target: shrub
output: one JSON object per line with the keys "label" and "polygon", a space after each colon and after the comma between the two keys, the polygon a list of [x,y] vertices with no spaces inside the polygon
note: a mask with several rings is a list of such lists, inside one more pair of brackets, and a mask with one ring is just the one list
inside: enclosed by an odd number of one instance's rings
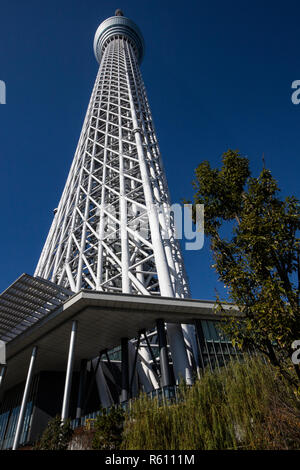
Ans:
{"label": "shrub", "polygon": [[47,426],[43,433],[41,438],[39,442],[35,445],[35,450],[66,450],[69,442],[73,434],[73,430],[70,426],[70,421],[62,422],[61,418],[58,414],[57,416],[49,421]]}
{"label": "shrub", "polygon": [[121,408],[112,407],[108,414],[104,409],[102,414],[97,417],[94,427],[95,432],[92,445],[93,449],[106,450],[115,450],[119,449],[122,439],[123,426],[125,417],[124,412]]}

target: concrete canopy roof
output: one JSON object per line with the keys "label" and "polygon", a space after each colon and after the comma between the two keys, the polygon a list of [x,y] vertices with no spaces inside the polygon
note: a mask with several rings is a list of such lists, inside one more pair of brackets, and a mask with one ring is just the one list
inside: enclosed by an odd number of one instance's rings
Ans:
{"label": "concrete canopy roof", "polygon": [[[154,328],[157,319],[161,318],[170,323],[192,323],[196,319],[206,319],[217,320],[218,316],[213,312],[214,302],[174,298],[105,293],[86,290],[82,290],[67,300],[59,307],[40,320],[7,344],[7,363],[8,367],[3,389],[7,389],[25,379],[27,372],[30,356],[33,346],[38,345],[38,353],[35,365],[35,373],[42,370],[65,370],[66,368],[72,320],[78,320],[78,329],[75,347],[75,360],[74,365],[75,371],[79,366],[81,359],[90,359],[96,357],[100,351],[118,346],[122,337],[135,338],[140,330]],[[230,310],[230,305],[224,307]],[[237,314],[236,309],[231,314]]]}

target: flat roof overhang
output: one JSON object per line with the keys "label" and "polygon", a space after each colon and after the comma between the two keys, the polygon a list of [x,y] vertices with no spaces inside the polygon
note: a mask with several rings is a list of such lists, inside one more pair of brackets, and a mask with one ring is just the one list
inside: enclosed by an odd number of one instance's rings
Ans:
{"label": "flat roof overhang", "polygon": [[[215,302],[186,299],[104,293],[86,290],[82,290],[67,300],[59,307],[40,320],[8,343],[6,348],[7,366],[7,372],[1,392],[2,392],[25,380],[33,346],[38,346],[38,352],[35,364],[34,373],[44,370],[66,370],[72,320],[78,320],[77,336],[75,345],[74,370],[78,369],[81,359],[91,359],[97,356],[100,351],[118,346],[122,337],[135,338],[140,330],[154,328],[156,320],[160,318],[169,323],[192,323],[196,319],[216,320],[221,317],[213,312]],[[237,310],[231,310],[230,315],[238,315]],[[223,307],[229,310],[234,306],[226,305]]]}

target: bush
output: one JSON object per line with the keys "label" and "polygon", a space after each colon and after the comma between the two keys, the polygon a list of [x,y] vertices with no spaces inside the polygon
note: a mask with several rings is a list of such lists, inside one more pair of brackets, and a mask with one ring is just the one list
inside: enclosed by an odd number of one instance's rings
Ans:
{"label": "bush", "polygon": [[126,417],[121,448],[129,450],[139,449],[152,450],[189,450],[252,449],[300,449],[300,404],[291,387],[281,376],[277,376],[274,368],[257,358],[247,358],[244,363],[231,362],[219,371],[208,372],[191,387],[180,386],[178,403],[167,406],[159,406],[157,400],[152,400],[146,396],[142,396],[133,403],[130,415]]}
{"label": "bush", "polygon": [[121,408],[112,407],[108,414],[104,409],[103,414],[98,416],[95,423],[94,428],[95,432],[93,441],[92,445],[93,449],[106,450],[115,450],[119,449],[121,444],[122,438],[123,427],[125,416],[124,412]]}
{"label": "bush", "polygon": [[62,422],[61,418],[58,414],[57,416],[49,421],[45,430],[44,431],[40,440],[35,446],[35,450],[66,450],[69,442],[73,434],[73,430],[70,426],[70,421]]}

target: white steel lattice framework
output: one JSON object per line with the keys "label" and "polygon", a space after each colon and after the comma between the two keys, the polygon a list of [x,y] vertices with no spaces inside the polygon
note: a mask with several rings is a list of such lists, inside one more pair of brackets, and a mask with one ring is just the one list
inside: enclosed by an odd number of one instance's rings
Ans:
{"label": "white steel lattice framework", "polygon": [[[145,88],[139,67],[144,51],[144,42],[138,27],[118,10],[115,16],[107,19],[99,27],[95,35],[94,48],[96,57],[100,65],[74,158],[63,193],[36,269],[35,274],[76,292],[84,287],[99,291],[178,297],[189,297],[189,291],[178,241],[174,237],[174,225],[169,216],[170,201],[167,184]],[[168,324],[168,334],[176,375],[181,374],[190,382],[190,365],[180,325]],[[184,326],[184,335],[188,337],[188,328]]]}

